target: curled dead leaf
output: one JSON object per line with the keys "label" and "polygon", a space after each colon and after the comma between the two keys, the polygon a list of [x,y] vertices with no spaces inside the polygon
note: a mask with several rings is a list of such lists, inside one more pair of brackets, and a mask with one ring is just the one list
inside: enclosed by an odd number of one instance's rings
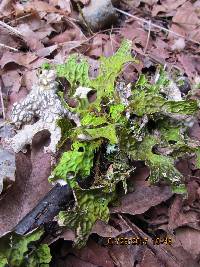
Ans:
{"label": "curled dead leaf", "polygon": [[37,57],[36,55],[30,52],[24,53],[21,52],[17,53],[7,51],[7,52],[4,53],[0,61],[1,68],[2,68],[9,63],[15,63],[19,65],[24,66],[28,68],[29,68],[29,64],[34,61]]}
{"label": "curled dead leaf", "polygon": [[125,195],[121,200],[121,204],[117,207],[115,207],[111,208],[111,213],[118,213],[116,212],[122,213],[126,213],[134,215],[138,214],[142,214],[150,208],[159,204],[164,201],[165,201],[170,198],[173,194],[168,186],[162,187],[154,186],[150,186],[148,187],[141,187],[137,188],[135,192]]}
{"label": "curled dead leaf", "polygon": [[177,241],[179,241],[184,249],[192,255],[195,260],[200,254],[200,231],[187,227],[183,227],[176,230],[176,237]]}
{"label": "curled dead leaf", "polygon": [[[199,31],[200,20],[197,15],[194,7],[192,3],[188,1],[185,4],[178,9],[175,15],[172,19],[173,24],[172,25],[171,30],[177,33],[190,39],[192,39],[198,42],[200,42],[200,29]],[[173,34],[169,34],[169,37],[172,38],[174,37]]]}

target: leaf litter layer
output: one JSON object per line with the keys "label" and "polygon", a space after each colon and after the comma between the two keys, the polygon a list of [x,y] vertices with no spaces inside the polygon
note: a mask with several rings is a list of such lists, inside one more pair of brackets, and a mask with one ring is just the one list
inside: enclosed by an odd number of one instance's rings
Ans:
{"label": "leaf litter layer", "polygon": [[[170,122],[167,121],[165,125],[165,119],[167,115],[168,114],[164,114],[162,118],[155,119],[155,114],[153,115],[153,119],[150,118],[146,125],[145,122],[146,118],[141,118],[143,112],[142,110],[140,115],[139,111],[133,111],[138,113],[132,115],[132,117],[136,116],[137,126],[138,124],[140,125],[144,123],[145,126],[138,130],[140,134],[140,132],[144,134],[144,138],[147,133],[143,133],[143,128],[147,127],[148,131],[150,131],[152,124],[154,127],[154,123],[156,120],[156,123],[160,124],[159,129],[153,127],[153,132],[151,132],[151,135],[155,136],[154,135],[156,131],[156,139],[151,139],[151,142],[147,143],[146,141],[145,146],[148,145],[149,149],[148,156],[149,157],[155,156],[153,161],[147,161],[146,156],[139,153],[136,156],[134,151],[133,153],[134,157],[137,157],[141,159],[146,162],[146,166],[147,164],[151,169],[150,165],[151,163],[153,168],[154,164],[156,167],[157,159],[158,159],[157,154],[161,158],[160,156],[164,156],[163,161],[164,164],[167,158],[165,157],[173,159],[167,162],[171,162],[174,167],[176,163],[176,165],[179,171],[179,165],[177,166],[177,159],[179,159],[185,155],[189,156],[190,155],[194,155],[197,153],[196,148],[198,145],[194,143],[190,142],[192,140],[187,140],[188,131],[186,130],[188,129],[187,125],[188,121],[187,120],[189,120],[189,125],[190,123],[190,118],[180,117],[177,120],[177,117],[169,115],[170,119],[169,117]],[[96,162],[96,159],[98,151],[103,151],[104,154],[106,149],[104,146],[107,146],[107,143],[105,145],[106,139],[110,144],[111,140],[107,139],[109,136],[105,134],[102,137],[99,133],[96,128],[101,128],[106,127],[104,128],[109,129],[113,132],[113,122],[111,126],[107,125],[109,120],[110,125],[111,124],[110,119],[107,118],[107,116],[101,116],[104,117],[99,120],[99,114],[92,117],[92,119],[89,115],[88,117],[82,114],[84,118],[82,120],[82,125],[84,125],[86,129],[84,129],[84,133],[81,131],[75,134],[75,136],[70,136],[73,142],[76,138],[76,134],[78,135],[82,134],[82,139],[84,134],[84,139],[86,135],[87,137],[88,138],[93,139],[94,143],[95,143],[97,138],[98,139],[103,138],[104,142],[99,146],[99,150],[95,148],[93,152],[94,154],[94,162]],[[188,218],[191,217],[188,220],[186,215],[181,213],[181,215],[177,210],[178,208],[177,201],[173,200],[172,203],[170,218],[171,218],[171,225],[173,220],[174,224],[176,220],[172,218],[177,218],[177,214],[180,215],[178,220],[176,224],[180,226],[184,225],[188,226],[189,225],[191,227],[189,224],[193,223],[192,227],[198,228],[198,219],[195,218],[194,214],[191,214],[192,211],[189,211]],[[191,112],[191,108],[195,110],[195,104],[192,108],[190,102],[189,106],[185,105],[183,108],[184,111],[181,111],[182,107],[181,109],[178,102],[173,108],[169,102],[163,106],[158,104],[158,109],[162,106],[162,109],[167,109],[167,112],[172,111],[176,113],[178,109],[179,113],[184,112],[180,115],[184,115],[186,109],[190,110],[187,116],[192,116]],[[160,225],[159,224],[158,220],[156,223],[156,218],[153,218],[153,214],[155,217],[157,213],[157,219],[160,220],[160,223],[164,222],[164,218],[162,222],[162,215],[161,210],[165,210],[163,209],[167,207],[163,207],[160,203],[161,206],[157,208],[160,209],[160,214],[159,211],[151,210],[152,214],[151,214],[150,218],[146,218],[144,213],[143,221],[148,221],[149,225],[153,224],[154,225],[155,224]],[[198,176],[198,171],[196,170],[195,169],[194,165],[195,161],[190,161],[192,162],[186,164],[186,159],[183,159],[183,162],[185,162],[184,166],[184,171],[187,175],[184,174],[184,177],[188,178],[188,175]],[[196,64],[194,70],[191,65],[189,67],[188,62],[188,55],[183,54],[185,55],[183,57],[182,53],[180,56],[180,60],[189,75],[189,76],[194,77],[194,76],[196,72]],[[193,181],[189,181],[189,186],[188,193],[190,204],[195,200],[193,199],[198,199],[198,196],[192,196],[192,191],[194,192],[197,188],[198,190],[198,185],[197,181],[191,180]],[[162,56],[166,57],[166,53],[168,48],[164,47],[162,47],[162,42],[157,42],[156,45],[158,45],[157,50],[151,47],[151,43],[149,43],[149,49],[150,53],[157,53],[158,55],[158,50],[162,52]],[[149,251],[145,251],[144,253],[144,257],[141,264],[145,264],[146,259],[151,260],[155,263],[155,259],[153,255]],[[116,112],[115,110],[115,116],[113,113],[112,117],[118,118],[118,112],[120,112],[124,115],[123,111],[124,112],[128,112],[127,111],[124,107],[124,105],[120,105],[116,108],[117,110]],[[137,179],[139,180],[133,182],[136,190],[137,186],[138,182],[138,187],[141,183],[145,187],[148,183],[149,182],[145,180],[144,176],[144,180],[140,179]],[[90,140],[82,140],[84,141],[79,140],[78,142],[78,146],[76,147],[74,148],[87,149],[83,151],[89,151],[87,150],[89,149],[82,145],[85,141],[86,145],[89,141]],[[182,124],[177,126],[176,124],[179,119],[184,120],[186,119],[186,125],[185,129],[182,131],[181,129],[183,128]],[[184,191],[183,183],[179,184],[175,184],[175,188],[171,182],[170,183],[173,190],[177,190],[177,186],[180,185],[178,189]],[[74,252],[72,253],[78,257],[78,258],[83,260],[82,263],[83,265],[83,261],[87,262],[87,258],[83,255],[79,254],[79,255]],[[119,259],[120,252],[112,251],[113,255],[115,255],[115,259],[116,261],[116,257],[118,262],[120,262],[120,257]],[[105,161],[109,163],[106,165],[105,169],[99,171],[103,171],[103,175],[104,175],[109,165],[110,158],[109,158]],[[131,177],[137,177],[137,174],[138,170],[136,169],[132,170]],[[138,48],[135,45],[135,41],[141,44],[141,46],[144,46],[141,40],[134,40],[133,44],[134,48]],[[111,144],[111,147],[109,147],[108,151],[113,151],[111,150],[116,149],[115,145]],[[116,142],[115,137],[117,132],[111,137],[112,142]],[[128,164],[130,164],[130,161],[134,161],[135,160],[131,158],[131,154],[128,157]],[[95,175],[94,174],[94,170],[92,170],[96,167],[93,162],[93,167],[91,171],[91,176]],[[126,196],[134,195],[134,192],[130,192],[122,197],[126,198]],[[162,7],[165,6],[165,8],[169,9],[169,7],[166,7],[162,2],[162,5],[159,4],[157,7],[158,9],[159,10],[160,6]],[[142,175],[143,175],[147,174],[148,177],[149,173],[149,168],[143,173],[142,171]],[[138,143],[137,149],[138,148],[143,148],[143,145],[139,146],[139,145],[141,141],[137,139]],[[115,200],[114,204],[110,203],[111,206],[115,206],[115,202],[117,202],[118,204],[119,210],[120,212],[120,206],[118,202]],[[192,248],[185,247],[183,248],[187,251],[192,251]],[[157,102],[155,101],[150,109],[150,112],[152,111],[151,110],[154,105],[157,107]],[[99,250],[101,248],[95,247],[96,251],[103,253],[103,251]],[[187,6],[182,6],[182,10],[187,10]],[[73,262],[75,259],[70,257],[69,262]],[[179,5],[184,5],[184,1],[180,1]],[[131,184],[128,184],[128,190],[131,190]],[[155,99],[159,99],[159,103],[160,103],[160,94],[159,97],[157,95]],[[150,3],[149,6],[145,2],[145,7],[151,7]],[[110,109],[114,110],[115,109],[115,105],[113,105]],[[159,141],[164,139],[164,143],[160,144]],[[191,62],[195,62],[195,58],[191,58]],[[198,131],[197,123],[196,121],[194,125],[195,126]],[[154,176],[155,181],[160,174]],[[145,107],[141,106],[141,110],[146,109],[146,105]],[[155,6],[153,6],[153,11],[156,6],[156,1],[154,1]],[[177,25],[177,23],[183,23],[179,21],[174,23],[174,25]],[[72,182],[72,186],[76,185],[76,184],[73,180]],[[172,9],[178,7],[172,7],[172,5],[168,5]],[[98,51],[97,50],[97,54],[101,55],[102,53],[103,52],[98,52]],[[154,205],[159,205],[159,199],[158,202],[153,204]],[[157,136],[157,131],[162,133]],[[104,49],[104,45],[103,44],[102,51],[106,51]],[[99,186],[98,180],[95,186]],[[187,64],[183,64],[184,60],[188,63]],[[142,198],[140,198],[141,206],[142,204]],[[145,98],[143,95],[143,99],[147,98],[145,93]],[[108,113],[108,111],[103,111],[103,113]],[[188,180],[186,178],[186,184],[188,184]],[[77,197],[77,202],[81,200]],[[187,206],[187,202],[182,204]],[[194,264],[190,263],[189,265],[195,266]],[[188,130],[190,133],[193,128]],[[187,169],[187,164],[191,164],[190,165]],[[162,177],[162,181],[163,180],[167,177]],[[181,240],[182,236],[183,235],[179,234]],[[97,265],[99,264],[97,259],[96,263]],[[193,172],[190,171],[191,167],[193,170]],[[146,38],[144,38],[144,42],[146,42]],[[161,96],[163,96],[163,92],[161,92]],[[83,107],[86,103],[82,103]],[[68,138],[69,134],[68,135],[67,133],[66,138]],[[182,173],[183,167],[181,168],[180,168]],[[124,250],[123,252],[125,253],[128,251]],[[172,10],[167,10],[168,13]],[[160,202],[162,200],[159,196],[158,199],[160,198]],[[163,11],[161,9],[161,14],[161,16]],[[100,38],[98,35],[96,39]],[[107,40],[107,45],[109,42],[109,40]],[[132,93],[133,92],[133,88],[131,88]],[[151,113],[147,114],[149,117]],[[195,134],[193,130],[193,132],[193,137]],[[116,186],[119,188],[120,184]],[[167,197],[166,195],[166,199],[162,198],[166,201]],[[156,12],[160,12],[160,11],[156,10]],[[185,32],[187,32],[187,29],[185,29]],[[99,51],[102,49],[99,47]],[[107,127],[111,127],[111,129],[109,128],[105,128]],[[181,175],[181,179],[183,179],[183,175],[182,177]],[[145,190],[144,190],[143,194],[145,194]],[[153,195],[154,190],[151,194]],[[171,129],[168,131],[169,127]],[[152,175],[152,170],[150,174]],[[180,203],[179,205],[179,210],[180,208]],[[111,217],[111,222],[112,220],[112,215]],[[88,85],[83,85],[86,86],[90,86]],[[103,160],[104,163],[104,159],[99,159]],[[132,178],[129,179],[132,181]],[[63,138],[64,142],[65,138]],[[170,143],[170,147],[169,149],[169,145]],[[142,169],[144,169],[143,167],[142,165]],[[117,221],[116,219],[115,217],[115,221]],[[93,247],[94,249],[94,245],[93,243]],[[187,262],[186,260],[185,258],[185,262]],[[81,113],[80,109],[79,112]],[[137,118],[138,116],[140,119]],[[139,133],[138,136],[140,137]],[[105,262],[104,265],[106,266]],[[139,0],[138,3],[140,2]],[[106,44],[105,40],[104,41]],[[108,44],[107,47],[109,46]],[[96,53],[95,51],[93,52]],[[139,63],[138,66],[139,68]],[[140,99],[140,94],[139,97]],[[149,99],[147,102],[148,103]],[[181,148],[179,147],[182,146]],[[112,152],[111,155],[112,157]],[[198,165],[198,160],[197,163]],[[160,162],[159,165],[160,167]],[[175,227],[177,226],[172,226]],[[90,259],[91,261],[91,256]],[[95,46],[94,49],[95,50]]]}
{"label": "leaf litter layer", "polygon": [[[62,119],[58,122],[61,127],[65,139],[71,140],[71,148],[62,154],[48,181],[52,182],[64,180],[72,189],[75,201],[72,207],[60,212],[57,218],[59,224],[75,231],[76,235],[73,245],[79,248],[85,245],[93,227],[97,220],[109,222],[109,207],[115,205],[120,199],[120,195],[125,194],[129,191],[128,179],[134,171],[133,162],[142,161],[149,167],[150,171],[149,179],[152,184],[161,182],[170,185],[173,192],[184,194],[187,192],[182,174],[176,169],[175,162],[178,158],[195,154],[199,163],[199,144],[188,137],[188,120],[193,120],[198,110],[198,102],[187,97],[181,100],[172,100],[163,88],[170,86],[170,80],[164,70],[159,68],[158,79],[151,84],[145,76],[141,75],[136,83],[117,88],[116,81],[125,64],[134,60],[131,55],[131,41],[123,41],[122,45],[112,57],[100,59],[99,75],[94,79],[89,79],[89,66],[86,60],[78,55],[72,55],[65,64],[55,66],[46,64],[42,68],[55,68],[58,78],[65,78],[70,86],[67,98],[75,97],[77,101],[76,107],[70,109],[77,114],[81,122],[81,126],[71,129],[65,127],[66,121]],[[1,252],[4,265],[23,266],[21,258],[13,265],[14,257],[8,248]],[[79,184],[80,180],[87,180],[88,176],[93,177],[89,187],[84,189]],[[90,102],[87,95],[89,91],[95,92],[95,100]],[[20,252],[24,257],[23,245],[19,243],[19,250],[16,257],[20,257]],[[60,96],[65,107],[69,108],[64,96],[60,91]],[[44,248],[36,248],[35,252],[39,261],[41,260],[37,253]],[[33,262],[32,258],[27,260]],[[64,144],[62,140],[61,148]]]}

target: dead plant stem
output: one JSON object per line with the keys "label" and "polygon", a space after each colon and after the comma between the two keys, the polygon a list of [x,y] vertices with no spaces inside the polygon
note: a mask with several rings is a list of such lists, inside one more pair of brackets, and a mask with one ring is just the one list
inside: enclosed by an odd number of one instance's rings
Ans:
{"label": "dead plant stem", "polygon": [[0,26],[1,26],[6,29],[11,33],[14,35],[19,36],[17,37],[23,38],[23,36],[19,31],[7,24],[1,21],[0,22]]}
{"label": "dead plant stem", "polygon": [[6,48],[13,51],[18,52],[19,50],[15,48],[8,46],[4,44],[0,43],[0,47]]}
{"label": "dead plant stem", "polygon": [[3,99],[2,88],[0,83],[0,98],[2,109],[3,117],[4,121],[6,117],[5,112],[5,108]]}
{"label": "dead plant stem", "polygon": [[144,49],[144,53],[146,54],[148,47],[149,42],[151,33],[151,23],[152,23],[150,19],[149,22],[149,26],[147,40],[146,45]]}

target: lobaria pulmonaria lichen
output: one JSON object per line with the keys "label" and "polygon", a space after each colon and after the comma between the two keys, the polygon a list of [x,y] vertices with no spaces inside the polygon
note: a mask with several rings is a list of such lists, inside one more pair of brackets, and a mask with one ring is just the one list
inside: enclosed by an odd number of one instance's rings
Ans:
{"label": "lobaria pulmonaria lichen", "polygon": [[[30,143],[34,133],[40,129],[47,128],[52,134],[51,143],[49,147],[54,153],[56,146],[62,135],[61,147],[67,139],[71,144],[69,149],[65,150],[51,174],[48,181],[66,183],[72,188],[74,196],[74,206],[60,213],[58,220],[59,223],[73,229],[76,233],[75,245],[80,246],[84,245],[95,222],[99,219],[107,222],[109,218],[109,206],[118,196],[118,187],[123,188],[123,194],[128,191],[126,180],[134,170],[132,163],[136,161],[143,161],[150,169],[150,179],[152,183],[164,182],[169,184],[174,192],[185,193],[184,177],[176,168],[176,161],[183,156],[196,155],[198,167],[200,160],[200,144],[188,136],[188,128],[192,126],[199,108],[198,102],[187,96],[182,97],[181,93],[163,69],[159,69],[154,82],[149,82],[148,77],[141,75],[135,84],[127,84],[118,78],[125,64],[133,60],[131,53],[131,41],[124,41],[118,51],[112,56],[108,58],[101,57],[98,76],[93,79],[89,77],[89,65],[85,59],[79,55],[72,55],[65,64],[54,66],[49,65],[40,78],[38,84],[23,102],[14,106],[12,114],[13,121],[18,124],[31,123],[35,115],[40,119],[35,123],[24,127],[12,140],[15,151],[22,149],[26,143]],[[66,80],[70,86],[66,96],[75,98],[77,104],[75,108],[69,107],[63,93],[59,93],[59,99],[56,93],[58,86],[55,80],[56,76]],[[79,118],[76,127],[72,128],[60,118],[66,115],[75,120],[73,113]],[[80,186],[80,181],[90,177],[90,187],[86,189]],[[92,92],[95,96],[92,102],[87,95]]]}
{"label": "lobaria pulmonaria lichen", "polygon": [[79,125],[79,120],[77,116],[64,108],[57,94],[58,87],[58,83],[56,80],[57,75],[53,69],[51,70],[43,69],[39,75],[38,79],[38,83],[34,85],[31,91],[24,100],[18,103],[14,103],[11,115],[11,120],[18,128],[23,125],[23,129],[19,130],[17,134],[11,139],[9,141],[13,149],[16,153],[24,149],[25,145],[33,143],[31,142],[35,134],[43,130],[48,130],[51,135],[51,141],[48,147],[45,147],[45,151],[55,153],[57,145],[61,138],[61,129],[56,122],[62,117],[66,116],[70,119],[74,120]]}
{"label": "lobaria pulmonaria lichen", "polygon": [[[196,154],[198,165],[200,161],[199,143],[189,138],[187,129],[192,126],[199,108],[196,100],[192,100],[188,97],[183,97],[178,87],[162,68],[158,68],[155,81],[150,83],[145,75],[141,75],[135,84],[127,84],[117,78],[125,64],[134,60],[131,55],[131,42],[124,41],[118,51],[109,58],[101,58],[98,76],[92,80],[89,76],[89,66],[86,60],[77,55],[72,55],[65,64],[56,67],[58,77],[66,78],[70,85],[70,90],[68,96],[76,98],[78,105],[72,109],[80,119],[81,125],[73,130],[65,132],[65,136],[72,141],[71,149],[64,152],[48,180],[52,182],[63,180],[73,189],[75,200],[74,207],[60,213],[58,220],[59,223],[75,230],[77,237],[74,243],[78,246],[84,245],[95,222],[99,219],[107,221],[109,217],[108,210],[109,206],[117,196],[117,184],[123,184],[124,192],[128,191],[126,181],[132,171],[132,161],[143,161],[150,169],[150,182],[155,183],[160,181],[170,184],[173,191],[177,193],[185,193],[184,177],[175,167],[176,160],[183,156]],[[84,189],[80,187],[79,181],[93,175],[93,183],[90,188]],[[92,90],[96,95],[95,101],[90,102],[87,95]],[[67,107],[63,95],[61,95],[63,103]]]}
{"label": "lobaria pulmonaria lichen", "polygon": [[28,267],[33,267],[44,266],[48,267],[52,257],[51,258],[50,249],[47,244],[39,244],[38,242],[44,233],[43,229],[37,229],[23,236],[16,233],[9,232],[0,238],[0,267],[23,267],[21,266]]}

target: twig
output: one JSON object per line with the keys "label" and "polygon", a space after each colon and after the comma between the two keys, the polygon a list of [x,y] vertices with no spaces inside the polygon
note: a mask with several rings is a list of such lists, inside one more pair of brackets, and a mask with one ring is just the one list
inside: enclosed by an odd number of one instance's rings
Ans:
{"label": "twig", "polygon": [[31,13],[24,15],[20,17],[16,18],[13,20],[9,21],[10,24],[17,21],[21,20],[28,17],[32,16],[32,13]]}
{"label": "twig", "polygon": [[[184,38],[184,39],[192,42],[196,44],[200,45],[200,42],[193,40],[195,39],[188,38],[183,35],[173,31],[161,26],[154,23],[151,23],[151,26],[172,34],[177,36],[180,37]],[[115,8],[116,11],[120,13],[135,19],[136,20],[140,21],[147,24],[150,22],[147,20],[136,16],[124,11],[117,8]]]}
{"label": "twig", "polygon": [[3,98],[2,89],[1,84],[1,80],[0,82],[0,99],[2,108],[3,118],[5,121],[6,115],[5,114],[5,110]]}
{"label": "twig", "polygon": [[55,185],[37,205],[34,209],[33,209],[17,224],[13,230],[18,233],[21,234],[25,234],[40,226],[41,226],[53,220],[55,216],[59,213],[59,211],[64,209],[67,204],[69,204],[69,203],[72,198],[72,192],[70,188],[66,185],[67,186],[61,186],[57,184],[58,185]]}
{"label": "twig", "polygon": [[149,26],[147,40],[146,45],[144,49],[144,50],[145,55],[148,47],[149,42],[151,33],[151,20],[149,20]]}
{"label": "twig", "polygon": [[114,55],[113,40],[112,37],[112,27],[111,30],[109,34],[110,39],[111,43],[112,53]]}
{"label": "twig", "polygon": [[0,43],[0,47],[6,48],[14,51],[16,52],[20,51],[18,49],[8,46],[4,44]]}
{"label": "twig", "polygon": [[7,24],[1,21],[0,22],[0,26],[1,26],[6,29],[11,33],[23,39],[24,37],[19,31]]}

